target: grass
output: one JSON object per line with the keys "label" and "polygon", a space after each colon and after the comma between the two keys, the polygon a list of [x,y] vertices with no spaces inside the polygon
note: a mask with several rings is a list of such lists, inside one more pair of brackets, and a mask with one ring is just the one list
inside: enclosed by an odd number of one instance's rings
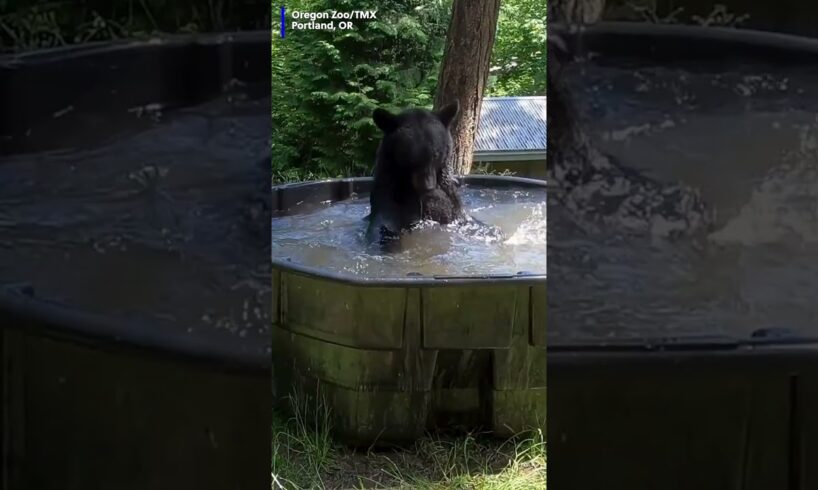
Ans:
{"label": "grass", "polygon": [[546,488],[546,446],[542,432],[501,441],[484,434],[468,434],[456,436],[430,435],[403,449],[374,450],[352,450],[334,442],[330,434],[330,411],[322,406],[310,412],[303,403],[292,402],[292,417],[274,413],[272,428],[272,490],[311,489],[409,489],[432,490],[454,489],[495,490],[541,490]]}
{"label": "grass", "polygon": [[491,164],[486,162],[474,162],[474,163],[471,169],[470,174],[475,175],[487,175],[510,176],[515,176],[516,172],[506,169],[500,170],[492,168]]}
{"label": "grass", "polygon": [[[274,166],[272,172],[272,181],[274,185],[278,185],[296,182],[300,182],[336,178],[341,178],[343,175],[336,175],[321,171],[316,172],[306,169],[289,168],[285,170]],[[346,176],[354,176],[351,174],[346,174]]]}

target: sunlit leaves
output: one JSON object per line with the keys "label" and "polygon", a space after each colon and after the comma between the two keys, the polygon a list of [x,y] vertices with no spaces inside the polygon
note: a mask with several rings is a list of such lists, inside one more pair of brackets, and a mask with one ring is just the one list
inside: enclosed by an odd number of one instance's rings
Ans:
{"label": "sunlit leaves", "polygon": [[546,3],[542,0],[503,0],[498,21],[498,32],[492,56],[489,89],[490,95],[502,96],[545,95],[546,55],[545,51],[546,35]]}
{"label": "sunlit leaves", "polygon": [[[289,31],[286,40],[273,38],[273,174],[291,176],[293,167],[306,175],[318,173],[330,176],[370,174],[379,133],[370,119],[372,112],[378,105],[395,109],[409,106],[430,105],[442,54],[449,11],[448,3],[437,0],[345,0],[334,5],[339,11],[378,9],[378,21],[355,21],[355,31]],[[324,11],[326,3],[313,0],[288,1],[288,11]]]}

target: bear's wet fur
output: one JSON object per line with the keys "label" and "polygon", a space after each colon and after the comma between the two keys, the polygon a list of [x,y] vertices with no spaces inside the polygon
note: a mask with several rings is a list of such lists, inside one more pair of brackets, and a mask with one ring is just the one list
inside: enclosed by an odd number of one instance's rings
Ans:
{"label": "bear's wet fur", "polygon": [[430,220],[445,225],[465,219],[462,202],[458,192],[458,183],[453,174],[450,162],[453,145],[450,128],[459,112],[459,104],[456,100],[437,111],[418,109],[408,109],[396,115],[378,107],[373,113],[373,120],[383,134],[377,153],[370,202],[371,209],[367,234],[369,241],[383,243],[392,241],[421,221]]}

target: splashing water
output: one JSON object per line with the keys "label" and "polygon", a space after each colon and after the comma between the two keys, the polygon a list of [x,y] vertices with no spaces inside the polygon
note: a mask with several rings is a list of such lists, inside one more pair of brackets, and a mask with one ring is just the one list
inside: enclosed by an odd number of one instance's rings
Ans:
{"label": "splashing water", "polygon": [[721,229],[711,235],[710,239],[719,244],[734,244],[753,245],[792,241],[813,244],[818,243],[818,139],[814,128],[802,129],[800,148],[787,156],[782,164],[771,169],[766,176],[753,192],[749,201],[742,208],[737,216],[731,220]]}
{"label": "splashing water", "polygon": [[366,223],[363,218],[369,213],[369,198],[359,197],[335,203],[323,203],[319,209],[303,214],[275,217],[272,223],[272,255],[274,260],[287,261],[340,273],[370,277],[403,277],[410,273],[429,275],[479,275],[512,274],[523,271],[545,274],[546,269],[545,190],[467,188],[463,189],[463,200],[468,214],[488,225],[497,227],[502,233],[502,238],[473,221],[460,225],[441,226],[431,222],[421,223],[401,238],[401,250],[395,253],[385,253],[365,242]]}
{"label": "splashing water", "polygon": [[0,295],[24,292],[34,300],[139,323],[158,325],[195,335],[205,334],[248,351],[263,352],[269,347],[269,280],[265,227],[257,224],[269,189],[267,182],[269,115],[269,100],[229,93],[200,105],[168,112],[152,121],[130,113],[109,117],[104,128],[95,126],[95,137],[84,147],[0,157],[0,269]]}
{"label": "splashing water", "polygon": [[605,65],[588,62],[567,70],[584,126],[597,145],[630,167],[663,182],[681,181],[701,190],[703,199],[719,211],[713,232],[693,239],[670,242],[632,235],[615,226],[590,227],[556,204],[549,209],[549,277],[560,279],[549,282],[549,343],[618,340],[664,337],[686,338],[712,334],[746,338],[759,328],[784,327],[805,336],[818,335],[818,311],[813,296],[818,287],[818,132],[818,74],[785,67],[770,75],[768,66],[738,62],[732,67],[680,62],[671,66],[658,67],[636,61],[607,59]]}
{"label": "splashing water", "polygon": [[520,224],[519,228],[504,242],[508,245],[541,244],[546,244],[547,219],[545,203],[541,203],[533,208],[530,216]]}

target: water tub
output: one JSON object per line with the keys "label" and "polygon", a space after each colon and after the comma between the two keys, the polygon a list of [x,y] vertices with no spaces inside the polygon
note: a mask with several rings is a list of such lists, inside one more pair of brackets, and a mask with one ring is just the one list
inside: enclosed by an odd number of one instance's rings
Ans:
{"label": "water tub", "polygon": [[[657,321],[642,331],[620,323],[608,334],[577,322],[569,325],[554,318],[565,312],[563,304],[572,298],[558,293],[560,258],[552,252],[552,223],[559,221],[559,208],[549,206],[549,287],[548,389],[549,396],[548,427],[549,483],[558,488],[652,488],[675,489],[702,488],[815,488],[818,484],[818,469],[813,465],[818,449],[818,419],[811,415],[818,407],[818,336],[814,325],[799,329],[779,322],[727,328],[712,319],[674,333]],[[737,137],[734,148],[726,143],[746,127],[722,123],[715,133],[703,123],[685,127],[698,132],[680,147],[694,154],[675,175],[662,165],[678,154],[672,147],[680,138],[662,135],[683,129],[683,117],[692,119],[697,103],[714,109],[706,115],[733,114],[719,105],[729,103],[712,88],[696,93],[697,99],[682,99],[680,109],[667,111],[676,124],[660,125],[665,113],[651,105],[661,88],[655,84],[623,105],[597,94],[619,94],[627,85],[604,77],[591,66],[576,74],[577,86],[587,83],[581,96],[592,102],[581,107],[597,143],[623,160],[661,179],[680,178],[701,188],[706,200],[720,204],[719,227],[742,211],[732,203],[750,200],[752,184],[763,177],[779,147],[765,146],[751,137]],[[645,65],[657,65],[673,75],[675,68],[699,63],[702,70],[717,72],[746,63],[761,64],[763,74],[799,70],[805,78],[790,78],[792,91],[803,86],[807,98],[816,96],[809,83],[818,59],[817,40],[754,31],[604,22],[585,31],[581,38],[555,25],[548,28],[564,34],[568,45],[585,55],[596,54],[588,64],[621,71],[622,81]],[[599,137],[627,125],[638,126],[653,118],[657,134],[618,140]],[[712,159],[731,158],[747,156],[746,165],[721,168],[715,180]],[[684,96],[689,85],[668,74],[668,85]],[[633,282],[610,293],[636,289],[644,268],[638,270]],[[765,107],[763,95],[746,99],[749,107]],[[643,118],[637,122],[626,120],[632,115]],[[779,143],[792,145],[791,139]]]}
{"label": "water tub", "polygon": [[[174,163],[168,175],[183,178],[180,187],[166,186],[161,195],[174,201],[155,200],[155,219],[173,230],[172,216],[185,226],[195,223],[193,210],[202,210],[217,230],[236,218],[230,204],[259,188],[264,201],[269,196],[269,104],[260,103],[256,116],[241,120],[256,128],[241,135],[258,134],[259,155],[245,160],[219,150],[220,142],[209,143],[208,127],[176,112],[221,97],[225,86],[256,85],[269,96],[269,32],[229,35],[182,36],[143,42],[102,43],[0,57],[0,131],[2,135],[0,235],[0,302],[3,404],[2,413],[3,454],[2,479],[8,489],[142,489],[149,488],[248,489],[270,488],[270,388],[269,330],[244,337],[186,320],[171,323],[150,316],[150,307],[188,287],[174,282],[176,268],[201,254],[208,258],[194,268],[209,271],[231,261],[213,252],[213,239],[199,233],[200,240],[179,241],[175,250],[161,250],[154,239],[145,247],[132,240],[96,242],[97,249],[73,233],[72,223],[79,219],[81,232],[149,222],[142,198],[128,177],[125,160],[143,158]],[[187,125],[183,132],[230,163],[220,174],[225,187],[186,200],[184,188],[207,188],[183,167],[193,148],[183,138],[175,148],[167,136],[177,124]],[[244,275],[252,259],[269,271],[269,247],[247,243],[246,263],[238,262],[237,275]],[[121,142],[140,134],[150,134],[136,149],[110,154]],[[25,209],[37,211],[36,217],[19,207],[28,195],[14,195],[20,189],[39,188]],[[152,234],[150,225],[129,227],[132,238]],[[170,121],[156,125],[150,118],[160,106]],[[51,246],[62,246],[74,259],[63,261]],[[190,289],[187,310],[204,301]],[[62,295],[83,298],[84,305],[59,300]],[[124,313],[106,311],[107,304],[126,305]],[[185,308],[177,304],[165,310],[183,317]],[[88,160],[72,157],[74,148],[83,148]],[[132,211],[132,222],[117,220]],[[84,165],[102,165],[83,174]],[[30,258],[35,248],[42,252],[38,259]],[[85,265],[70,261],[91,257]],[[210,216],[211,205],[222,210]],[[267,240],[269,225],[260,234]],[[208,227],[195,225],[196,234]]]}
{"label": "water tub", "polygon": [[[546,375],[545,337],[546,317],[546,274],[521,272],[515,275],[474,277],[423,277],[374,278],[340,274],[273,258],[273,348],[274,396],[285,409],[293,396],[309,396],[330,408],[336,434],[349,444],[366,445],[412,441],[429,429],[455,419],[459,425],[480,425],[506,436],[528,429],[544,428]],[[273,188],[273,213],[289,214],[303,206],[368,194],[372,179],[356,178],[284,185]],[[545,181],[507,177],[467,176],[464,184],[477,187],[545,187]]]}

